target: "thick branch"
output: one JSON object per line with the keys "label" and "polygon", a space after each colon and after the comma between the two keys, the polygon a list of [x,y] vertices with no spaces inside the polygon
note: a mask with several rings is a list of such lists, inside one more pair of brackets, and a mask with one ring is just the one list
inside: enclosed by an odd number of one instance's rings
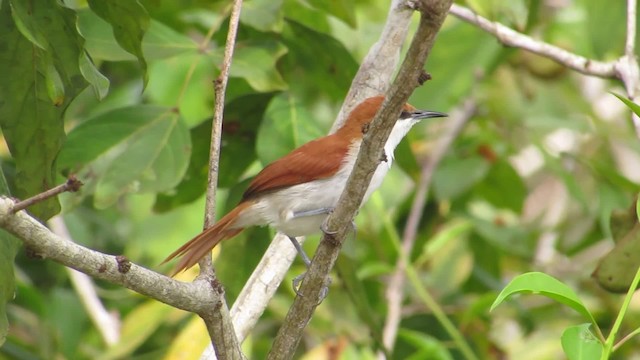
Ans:
{"label": "thick branch", "polygon": [[351,222],[361,203],[372,176],[381,159],[383,147],[402,107],[418,84],[418,77],[423,71],[424,63],[451,4],[450,0],[416,2],[421,14],[420,23],[409,50],[396,79],[388,92],[382,107],[375,117],[369,131],[364,138],[355,165],[335,210],[327,219],[326,227],[330,233],[324,235],[300,289],[300,291],[288,313],[269,354],[269,359],[291,359],[305,328],[318,304],[325,280],[334,265],[346,235],[351,228]]}
{"label": "thick branch", "polygon": [[534,39],[499,23],[491,21],[475,13],[471,9],[455,4],[453,4],[450,10],[451,14],[465,21],[475,25],[487,32],[495,36],[503,45],[521,48],[551,59],[567,67],[584,74],[608,78],[618,78],[615,67],[615,62],[602,62],[590,59],[574,54],[556,46]]}
{"label": "thick branch", "polygon": [[26,246],[42,257],[51,259],[61,264],[75,269],[96,278],[120,285],[163,302],[174,307],[197,313],[201,313],[217,304],[211,296],[211,287],[201,281],[190,283],[181,282],[132,263],[122,256],[107,255],[87,248],[66,240],[56,235],[36,220],[23,211],[14,214],[10,213],[15,202],[7,198],[0,198],[0,226],[22,240]]}

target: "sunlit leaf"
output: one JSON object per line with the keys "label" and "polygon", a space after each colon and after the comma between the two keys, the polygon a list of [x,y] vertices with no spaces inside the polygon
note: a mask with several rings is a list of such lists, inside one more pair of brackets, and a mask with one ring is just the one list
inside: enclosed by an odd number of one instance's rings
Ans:
{"label": "sunlit leaf", "polygon": [[310,0],[309,3],[313,6],[330,14],[338,18],[346,23],[354,29],[356,25],[356,20],[354,3],[353,1],[331,0]]}
{"label": "sunlit leaf", "polygon": [[421,359],[444,360],[452,360],[453,358],[448,350],[446,345],[431,336],[425,333],[402,328],[398,332],[398,337],[408,342],[416,348],[416,352],[410,357],[405,358],[408,359],[417,360]]}
{"label": "sunlit leaf", "polygon": [[572,326],[564,330],[561,339],[562,347],[569,360],[596,360],[600,359],[603,349],[603,345],[590,331],[591,324],[587,323],[579,325]]}
{"label": "sunlit leaf", "polygon": [[579,313],[586,319],[595,324],[595,319],[573,290],[563,283],[556,279],[546,274],[538,272],[531,272],[517,276],[503,289],[494,302],[491,307],[491,312],[505,300],[515,294],[536,294],[543,295],[570,307]]}
{"label": "sunlit leaf", "polygon": [[246,42],[239,45],[234,54],[233,65],[230,70],[230,76],[239,77],[244,79],[256,90],[260,92],[267,92],[286,89],[287,85],[282,78],[275,65],[279,58],[287,52],[286,48],[279,43],[275,42]]}
{"label": "sunlit leaf", "polygon": [[82,168],[81,178],[86,177],[89,189],[95,186],[95,202],[97,207],[105,207],[110,205],[126,192],[165,191],[177,185],[186,171],[191,150],[191,145],[188,130],[180,116],[173,109],[157,106],[140,105],[114,110],[100,115],[83,123],[71,132],[59,159],[60,166],[75,169]]}
{"label": "sunlit leaf", "polygon": [[136,57],[142,69],[143,73],[144,84],[146,85],[147,81],[147,64],[142,47],[142,41],[145,34],[149,27],[150,18],[144,7],[136,0],[113,0],[109,1],[93,0],[88,0],[89,5],[96,14],[110,24],[113,30],[113,34],[120,47]]}
{"label": "sunlit leaf", "polygon": [[278,31],[282,26],[282,13],[280,10],[283,0],[253,0],[244,3],[242,9],[240,21],[245,24],[253,27],[261,31]]}
{"label": "sunlit leaf", "polygon": [[[97,59],[113,61],[136,60],[135,56],[125,51],[118,43],[115,38],[109,23],[104,20],[88,9],[78,11],[78,28],[80,32],[86,40],[86,47],[91,56]],[[142,47],[144,55],[147,59],[161,59],[173,56],[187,52],[197,52],[198,44],[188,37],[181,34],[156,20],[150,20],[149,26],[142,40]]]}

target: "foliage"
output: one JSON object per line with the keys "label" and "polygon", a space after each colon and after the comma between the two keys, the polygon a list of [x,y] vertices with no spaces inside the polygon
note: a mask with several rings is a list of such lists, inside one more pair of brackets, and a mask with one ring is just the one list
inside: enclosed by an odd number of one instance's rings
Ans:
{"label": "foliage", "polygon": [[[468,98],[474,98],[479,108],[436,171],[407,268],[408,285],[404,288],[402,318],[392,359],[460,359],[462,350],[452,346],[440,316],[448,317],[469,343],[478,358],[542,359],[563,357],[589,360],[598,349],[619,359],[638,356],[638,337],[631,337],[621,346],[614,346],[613,338],[638,333],[637,305],[599,289],[590,276],[612,244],[629,233],[638,219],[617,223],[615,213],[640,206],[631,199],[638,193],[640,145],[628,121],[629,110],[610,93],[624,93],[617,82],[581,76],[562,66],[520,50],[501,47],[494,37],[452,17],[445,24],[426,66],[433,77],[410,98],[415,107],[450,112]],[[8,0],[0,2],[0,125],[7,147],[2,150],[2,169],[13,196],[25,198],[64,181],[66,174],[77,173],[85,184],[80,193],[64,195],[30,210],[44,222],[60,211],[74,240],[98,251],[125,255],[136,263],[167,273],[160,261],[201,229],[213,100],[213,82],[219,71],[228,25],[228,1],[98,1]],[[388,9],[388,1],[247,0],[244,6],[225,107],[218,214],[235,205],[249,178],[270,161],[301,144],[328,131],[360,62],[381,31]],[[6,330],[5,313],[10,325],[0,359],[94,359],[199,357],[208,339],[198,318],[109,284],[95,284],[102,303],[122,320],[121,336],[117,344],[106,345],[60,265],[18,254],[12,268],[17,241],[0,236],[0,345]],[[397,162],[382,187],[357,216],[357,237],[347,241],[330,293],[305,331],[300,359],[332,353],[347,359],[375,359],[387,310],[386,284],[399,258],[398,251],[422,163],[443,131],[444,119],[416,126],[396,153]],[[479,14],[589,58],[608,60],[623,52],[625,27],[623,2],[581,1],[552,5],[547,1],[468,1]],[[257,228],[223,244],[217,252],[216,265],[231,304],[267,245],[270,230]],[[294,296],[289,280],[305,270],[297,261],[243,348],[251,358],[264,358]],[[490,312],[491,303],[506,281],[523,272],[502,293],[538,292],[578,311],[535,297],[526,297]],[[426,310],[432,297],[443,309],[441,314]],[[316,236],[304,244],[310,253],[318,242]],[[620,286],[626,291],[633,277],[628,275]]]}

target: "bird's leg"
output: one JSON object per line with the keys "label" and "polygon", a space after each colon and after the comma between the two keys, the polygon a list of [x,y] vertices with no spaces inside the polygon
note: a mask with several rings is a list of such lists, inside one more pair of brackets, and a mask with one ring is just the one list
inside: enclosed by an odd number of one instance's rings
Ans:
{"label": "bird's leg", "polygon": [[[311,262],[309,258],[300,244],[295,237],[287,236],[290,240],[296,249],[299,255],[302,259],[306,266],[308,270],[309,269]],[[301,295],[299,292],[299,286],[303,279],[307,272],[305,272],[295,277],[292,281],[292,284],[294,291],[297,295]],[[327,296],[329,290],[328,287],[331,283],[331,279],[329,276],[326,283],[323,287],[320,294],[319,303]]]}
{"label": "bird's leg", "polygon": [[307,268],[309,268],[311,262],[308,256],[305,252],[301,245],[297,240],[296,238],[291,236],[287,236],[292,243],[293,245],[296,249],[300,257],[301,257]]}

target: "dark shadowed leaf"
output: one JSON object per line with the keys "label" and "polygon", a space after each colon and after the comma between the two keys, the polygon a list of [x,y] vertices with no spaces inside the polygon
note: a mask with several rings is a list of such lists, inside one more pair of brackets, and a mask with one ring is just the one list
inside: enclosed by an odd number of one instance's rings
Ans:
{"label": "dark shadowed leaf", "polygon": [[[258,93],[237,98],[225,106],[225,114],[223,122],[222,149],[220,157],[218,187],[231,187],[239,182],[239,178],[256,158],[254,147],[256,139],[256,131],[262,119],[266,108],[274,93],[262,94]],[[193,148],[188,170],[183,180],[172,193],[160,193],[153,208],[157,211],[167,211],[175,207],[195,200],[203,194],[206,189],[210,148],[211,126],[211,119],[207,119],[199,125],[190,130]]]}
{"label": "dark shadowed leaf", "polygon": [[[0,348],[5,341],[8,330],[8,322],[6,314],[6,305],[14,296],[15,281],[14,274],[14,258],[20,246],[20,241],[5,231],[0,229]],[[0,195],[10,196],[9,190],[4,175],[0,168]]]}
{"label": "dark shadowed leaf", "polygon": [[294,149],[309,141],[324,135],[324,133],[308,111],[292,94],[287,93],[283,93],[272,99],[264,115],[264,118],[258,132],[256,147],[258,158],[265,164],[269,163],[285,155]]}
{"label": "dark shadowed leaf", "polygon": [[[70,102],[86,84],[79,70],[79,60],[83,54],[83,39],[76,33],[74,11],[59,6],[56,2],[46,1],[29,8],[29,2],[16,1],[5,5],[0,11],[0,22],[3,26],[0,37],[0,68],[8,70],[0,83],[0,125],[16,165],[15,196],[24,198],[56,186],[54,162],[64,139],[63,112]],[[50,217],[59,211],[58,199],[53,198],[30,207],[30,212],[43,220]],[[14,27],[14,19],[20,23],[20,28]]]}

